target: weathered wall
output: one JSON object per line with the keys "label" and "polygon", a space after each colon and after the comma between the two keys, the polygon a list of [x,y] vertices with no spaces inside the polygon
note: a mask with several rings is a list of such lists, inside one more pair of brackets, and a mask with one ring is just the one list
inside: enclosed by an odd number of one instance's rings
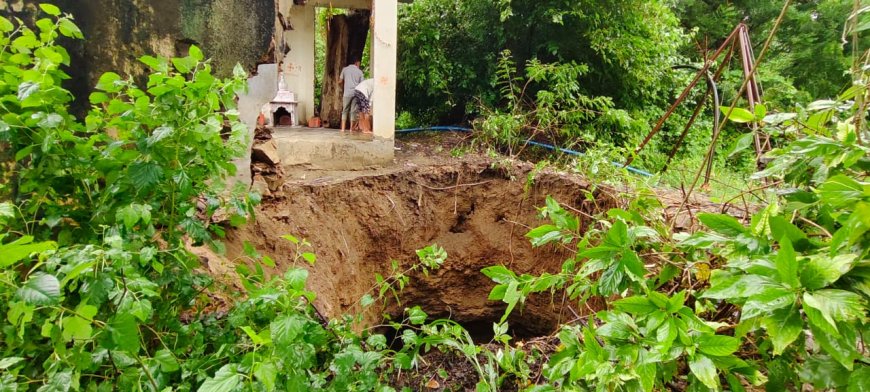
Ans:
{"label": "weathered wall", "polygon": [[198,44],[212,61],[217,75],[228,76],[237,62],[252,72],[259,62],[274,62],[270,49],[275,29],[275,0],[0,0],[0,13],[26,16],[38,3],[45,2],[56,4],[65,12],[72,13],[85,36],[85,41],[69,43],[73,65],[68,71],[73,78],[69,87],[77,97],[86,97],[88,92],[103,72],[114,71],[121,74],[142,75],[146,68],[136,59],[144,54],[170,56],[184,54],[190,44]]}
{"label": "weathered wall", "polygon": [[308,119],[314,115],[314,99],[315,93],[314,89],[315,55],[315,12],[314,7],[306,6],[288,6],[287,10],[281,9],[281,13],[286,16],[287,24],[287,30],[281,30],[287,52],[282,65],[286,83],[291,91],[295,92],[298,101],[297,114],[302,124],[306,124]]}

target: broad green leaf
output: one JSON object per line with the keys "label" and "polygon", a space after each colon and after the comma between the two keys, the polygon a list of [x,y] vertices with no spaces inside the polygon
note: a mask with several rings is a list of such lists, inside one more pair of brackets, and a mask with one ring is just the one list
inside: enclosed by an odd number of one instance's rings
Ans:
{"label": "broad green leaf", "polygon": [[88,321],[76,316],[71,316],[63,319],[61,323],[62,335],[65,342],[69,342],[75,339],[80,340],[91,339],[92,330],[91,323]]}
{"label": "broad green leaf", "polygon": [[678,311],[683,308],[686,300],[686,290],[681,290],[673,295],[668,301],[667,311],[673,313]]}
{"label": "broad green leaf", "polygon": [[777,287],[777,283],[766,277],[758,275],[731,274],[720,270],[714,270],[711,276],[711,287],[702,294],[701,298],[707,298],[724,300],[748,297],[758,294],[772,287]]}
{"label": "broad green leaf", "polygon": [[773,113],[768,115],[763,118],[763,122],[772,125],[778,125],[791,120],[795,119],[798,115],[795,113]]}
{"label": "broad green leaf", "polygon": [[657,368],[655,363],[648,363],[637,366],[637,373],[640,378],[640,382],[642,391],[649,392],[653,391],[655,384]]}
{"label": "broad green leaf", "polygon": [[798,338],[803,330],[804,324],[799,312],[796,307],[792,307],[774,310],[770,315],[762,318],[761,321],[769,336],[773,345],[773,355],[779,355],[783,353],[786,348]]}
{"label": "broad green leaf", "polygon": [[771,232],[770,219],[776,216],[779,210],[779,205],[775,202],[771,202],[760,212],[753,215],[752,217],[750,226],[752,234],[756,236],[768,236]]}
{"label": "broad green leaf", "polygon": [[870,392],[870,366],[864,365],[854,371],[850,376],[847,388],[847,392]]}
{"label": "broad green leaf", "polygon": [[24,360],[24,358],[18,357],[9,357],[1,359],[0,360],[0,370],[5,370],[19,363]]}
{"label": "broad green leaf", "polygon": [[151,147],[156,144],[173,134],[174,130],[171,126],[161,126],[156,128],[152,133],[146,140],[148,146]]}
{"label": "broad green leaf", "polygon": [[505,322],[510,314],[522,297],[522,293],[518,289],[518,281],[510,281],[507,286],[502,301],[508,304],[508,305],[501,319],[501,322]]}
{"label": "broad green leaf", "polygon": [[61,327],[64,341],[68,342],[74,339],[83,340],[90,339],[92,332],[91,322],[98,311],[96,307],[83,302],[76,309],[76,314],[67,316],[62,320]]}
{"label": "broad green leaf", "polygon": [[174,372],[180,369],[180,366],[176,358],[169,350],[165,349],[161,349],[156,352],[154,356],[154,360],[158,363],[162,371],[168,373]]}
{"label": "broad green leaf", "polygon": [[724,356],[731,355],[739,349],[740,345],[740,340],[733,337],[722,335],[705,334],[700,336],[698,339],[698,350],[705,354],[713,356]]}
{"label": "broad green leaf", "polygon": [[42,3],[38,6],[47,14],[53,16],[59,16],[61,13],[60,9],[56,6],[51,4],[43,3]]}
{"label": "broad green leaf", "polygon": [[284,274],[284,278],[286,279],[289,286],[294,289],[299,291],[304,290],[309,274],[308,270],[301,268],[292,268]]}
{"label": "broad green leaf", "polygon": [[621,264],[625,270],[635,281],[642,282],[647,270],[644,264],[634,251],[630,250],[626,250],[620,260]]}
{"label": "broad green leaf", "polygon": [[115,315],[108,323],[108,330],[110,334],[112,343],[116,349],[135,355],[139,352],[140,346],[140,341],[138,325],[134,316],[128,313]]}
{"label": "broad green leaf", "polygon": [[679,333],[677,322],[672,319],[666,319],[656,331],[656,335],[657,343],[656,348],[659,352],[664,353],[668,352],[671,348]]}
{"label": "broad green leaf", "polygon": [[630,245],[629,241],[627,224],[620,220],[618,220],[613,223],[613,225],[608,231],[603,242],[607,245],[613,246],[618,248],[622,248],[626,247]]}
{"label": "broad green leaf", "polygon": [[63,123],[64,118],[60,115],[55,113],[50,113],[40,120],[37,124],[39,127],[47,129],[52,129],[56,128]]}
{"label": "broad green leaf", "polygon": [[17,296],[28,304],[35,305],[51,305],[58,302],[61,294],[59,281],[55,276],[40,272],[35,272],[23,286],[18,289]]}
{"label": "broad green leaf", "polygon": [[812,102],[808,105],[807,110],[812,111],[826,110],[834,108],[837,106],[837,102],[833,100],[819,100]]}
{"label": "broad green leaf", "polygon": [[802,381],[812,384],[815,390],[830,390],[844,386],[848,383],[849,375],[849,370],[844,367],[831,357],[824,355],[810,356],[800,368],[800,376]]}
{"label": "broad green leaf", "polygon": [[120,91],[121,87],[118,85],[122,78],[117,73],[111,72],[106,72],[100,77],[96,86],[96,89],[107,92],[112,93]]}
{"label": "broad green leaf", "polygon": [[730,121],[738,123],[746,123],[751,122],[756,120],[755,115],[747,109],[739,108],[734,108],[732,111],[730,107],[722,106],[720,109],[721,113],[729,119]]}
{"label": "broad green leaf", "polygon": [[139,58],[139,61],[148,66],[152,69],[156,71],[163,72],[167,72],[167,64],[165,59],[161,59],[153,56],[146,55]]}
{"label": "broad green leaf", "polygon": [[719,389],[719,381],[715,365],[711,359],[701,354],[697,354],[689,360],[689,367],[691,371],[698,379],[700,381],[709,388],[714,389]]}
{"label": "broad green leaf", "polygon": [[190,73],[196,65],[196,61],[189,57],[183,58],[172,58],[171,61],[173,65],[180,73],[185,74]]}
{"label": "broad green leaf", "polygon": [[839,322],[849,322],[859,320],[863,320],[867,318],[867,311],[866,306],[862,297],[855,293],[843,290],[833,289],[825,289],[815,291],[811,293],[805,293],[803,297],[804,303],[818,310],[821,314],[831,325],[835,325]]}
{"label": "broad green leaf", "polygon": [[785,237],[789,239],[795,250],[799,251],[806,250],[810,245],[806,234],[797,227],[782,216],[772,216],[769,220],[772,238],[775,239],[781,239]]}
{"label": "broad green leaf", "polygon": [[731,216],[722,214],[700,213],[702,214],[698,214],[698,219],[706,226],[712,230],[723,235],[735,237],[748,232],[744,225],[740,223],[737,219]]}
{"label": "broad green leaf", "polygon": [[135,163],[129,167],[128,172],[129,176],[129,180],[139,191],[156,185],[163,175],[163,169],[157,164],[153,162],[141,162],[139,163]]}
{"label": "broad green leaf", "polygon": [[40,90],[40,84],[33,82],[25,82],[18,85],[17,95],[18,101],[24,101],[28,98],[35,93]]}
{"label": "broad green leaf", "polygon": [[13,30],[14,29],[14,25],[6,18],[2,16],[0,16],[0,32],[5,33]]}
{"label": "broad green leaf", "polygon": [[644,297],[636,296],[626,298],[613,302],[614,309],[630,313],[634,315],[645,315],[658,310],[657,306],[653,304],[650,300]]}
{"label": "broad green leaf", "polygon": [[242,384],[243,376],[239,371],[239,365],[235,364],[227,364],[222,367],[216,372],[215,376],[209,378],[199,387],[198,392],[236,392]]}
{"label": "broad green leaf", "polygon": [[754,134],[750,133],[746,133],[736,140],[732,147],[729,150],[727,156],[729,159],[744,151],[748,149],[753,145],[754,139]]}
{"label": "broad green leaf", "polygon": [[262,362],[255,365],[254,375],[257,380],[262,383],[266,390],[269,391],[275,390],[278,373],[278,369],[274,362],[270,361],[266,362]]}
{"label": "broad green leaf", "polygon": [[65,18],[58,19],[58,29],[61,34],[67,37],[80,39],[84,38],[82,33],[78,26],[69,19]]}
{"label": "broad green leaf", "polygon": [[775,264],[781,280],[784,283],[788,286],[794,288],[800,287],[800,283],[798,279],[798,265],[797,256],[792,245],[792,243],[787,237],[783,237],[780,241],[780,248],[775,260]]}
{"label": "broad green leaf", "polygon": [[854,263],[858,256],[855,254],[844,254],[831,257],[826,254],[815,254],[804,260],[801,266],[800,275],[800,279],[802,286],[810,290],[816,290],[826,287],[835,282],[842,276],[851,270]]}
{"label": "broad green leaf", "polygon": [[756,119],[763,119],[767,114],[767,106],[761,103],[757,103],[755,106],[754,110],[754,114]]}
{"label": "broad green leaf", "polygon": [[499,284],[494,286],[488,296],[488,300],[498,301],[503,300],[507,290],[508,284]]}
{"label": "broad green leaf", "polygon": [[839,331],[838,335],[830,334],[817,327],[814,323],[810,323],[810,329],[817,344],[828,354],[848,370],[853,370],[855,360],[859,359],[861,356],[857,349],[857,332],[854,327],[848,324],[843,324],[839,325]]}
{"label": "broad green leaf", "polygon": [[482,273],[497,283],[504,284],[517,280],[517,275],[512,271],[503,266],[499,265],[497,266],[493,266],[487,267],[481,270]]}
{"label": "broad green leaf", "polygon": [[202,51],[195,45],[191,45],[189,48],[189,56],[195,61],[202,61],[204,58]]}
{"label": "broad green leaf", "polygon": [[791,306],[797,299],[797,295],[794,291],[781,287],[769,287],[760,293],[750,297],[743,306],[742,311],[741,321],[747,320],[755,317],[767,315],[771,311]]}
{"label": "broad green leaf", "polygon": [[414,307],[408,310],[408,318],[410,323],[414,325],[422,325],[425,321],[428,316],[420,307]]}
{"label": "broad green leaf", "polygon": [[530,239],[532,246],[537,247],[545,245],[552,242],[557,241],[562,239],[562,233],[558,226],[546,224],[548,225],[543,225],[529,231],[525,236]]}
{"label": "broad green leaf", "polygon": [[743,386],[741,380],[737,378],[734,374],[726,374],[725,377],[729,387],[731,388],[731,392],[746,392],[746,390]]}
{"label": "broad green leaf", "polygon": [[830,178],[818,188],[816,192],[820,195],[820,202],[829,204],[835,208],[840,208],[854,204],[862,199],[864,192],[864,188],[862,184],[855,180],[845,175],[838,175]]}
{"label": "broad green leaf", "polygon": [[8,244],[0,244],[0,268],[6,268],[22,260],[26,259],[32,255],[58,248],[55,242],[45,242],[33,243],[33,237],[29,236],[24,236]]}
{"label": "broad green leaf", "polygon": [[288,346],[294,344],[298,336],[300,336],[303,332],[305,321],[304,319],[297,315],[281,315],[270,323],[270,330],[271,338],[275,346]]}
{"label": "broad green leaf", "polygon": [[102,92],[92,92],[89,97],[89,101],[94,105],[100,104],[109,101],[109,98],[107,94]]}

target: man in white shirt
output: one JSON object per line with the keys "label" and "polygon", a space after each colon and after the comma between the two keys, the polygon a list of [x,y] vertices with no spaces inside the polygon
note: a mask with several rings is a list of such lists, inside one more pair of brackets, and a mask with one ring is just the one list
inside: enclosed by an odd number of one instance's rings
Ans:
{"label": "man in white shirt", "polygon": [[345,124],[346,120],[350,120],[349,129],[353,129],[353,122],[356,118],[354,98],[354,93],[355,89],[364,78],[364,74],[360,68],[360,60],[356,57],[347,67],[343,68],[340,74],[340,79],[343,83],[343,92],[341,122],[341,132],[345,131]]}

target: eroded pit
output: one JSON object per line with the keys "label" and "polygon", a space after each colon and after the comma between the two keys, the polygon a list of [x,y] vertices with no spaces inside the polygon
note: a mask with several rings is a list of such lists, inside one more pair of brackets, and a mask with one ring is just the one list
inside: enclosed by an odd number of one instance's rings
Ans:
{"label": "eroded pit", "polygon": [[[589,198],[590,185],[576,176],[546,171],[538,172],[532,182],[526,181],[534,167],[523,162],[495,168],[486,159],[398,170],[388,174],[335,180],[322,179],[285,185],[279,196],[267,199],[259,208],[257,219],[242,230],[228,233],[229,255],[240,254],[243,242],[248,241],[277,261],[278,270],[286,269],[292,261],[294,247],[279,236],[289,234],[309,239],[318,257],[316,264],[310,268],[309,289],[317,293],[316,307],[329,318],[362,311],[368,324],[380,323],[382,311],[398,316],[406,306],[420,305],[431,317],[453,319],[468,328],[479,341],[492,335],[491,326],[504,312],[504,304],[486,299],[494,283],[479,271],[485,267],[502,263],[518,273],[557,273],[568,255],[566,250],[555,247],[533,248],[524,236],[529,228],[544,224],[537,211],[549,194],[564,205],[591,214],[615,205],[607,195],[596,192]],[[400,296],[401,304],[390,301],[386,309],[375,306],[363,310],[358,301],[375,286],[375,274],[390,275],[391,260],[396,260],[403,270],[417,262],[415,251],[431,244],[438,244],[446,250],[449,257],[442,267],[426,276],[415,274]],[[515,337],[547,336],[559,323],[571,320],[575,314],[562,306],[562,298],[553,298],[549,295],[537,295],[528,300],[523,311],[515,311],[509,321]],[[591,223],[581,216],[583,227]]]}

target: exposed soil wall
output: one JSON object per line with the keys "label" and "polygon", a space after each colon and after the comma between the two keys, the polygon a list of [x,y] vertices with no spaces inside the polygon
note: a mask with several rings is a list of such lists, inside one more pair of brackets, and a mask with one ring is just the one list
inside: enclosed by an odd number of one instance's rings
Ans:
{"label": "exposed soil wall", "polygon": [[[247,240],[277,261],[279,270],[286,269],[292,258],[293,246],[278,237],[287,233],[306,238],[314,245],[319,260],[312,269],[308,287],[317,293],[316,307],[330,317],[361,310],[357,302],[375,283],[375,273],[389,275],[391,260],[397,260],[403,269],[417,262],[415,251],[433,243],[444,247],[449,256],[442,268],[426,277],[417,273],[401,295],[402,305],[392,304],[385,311],[396,315],[406,306],[419,305],[433,317],[449,317],[465,325],[474,333],[486,334],[503,313],[504,307],[500,302],[486,300],[494,283],[479,271],[490,265],[505,264],[520,273],[558,272],[567,255],[565,250],[549,247],[533,249],[524,235],[529,229],[543,223],[536,208],[543,205],[547,194],[578,210],[590,212],[612,206],[606,195],[598,195],[592,203],[584,196],[591,186],[575,176],[550,172],[539,173],[531,184],[525,181],[533,167],[523,162],[500,168],[491,168],[491,162],[478,160],[408,169],[380,176],[354,178],[328,183],[314,181],[299,185],[285,186],[281,197],[268,200],[261,206],[257,220],[240,231],[231,232],[228,239],[230,256],[240,254],[242,243]],[[574,316],[561,306],[562,299],[541,295],[530,299],[523,312],[515,312],[510,322],[515,334],[529,336],[549,334],[559,323],[570,320]],[[380,309],[373,307],[366,312],[367,323],[380,322]]]}

